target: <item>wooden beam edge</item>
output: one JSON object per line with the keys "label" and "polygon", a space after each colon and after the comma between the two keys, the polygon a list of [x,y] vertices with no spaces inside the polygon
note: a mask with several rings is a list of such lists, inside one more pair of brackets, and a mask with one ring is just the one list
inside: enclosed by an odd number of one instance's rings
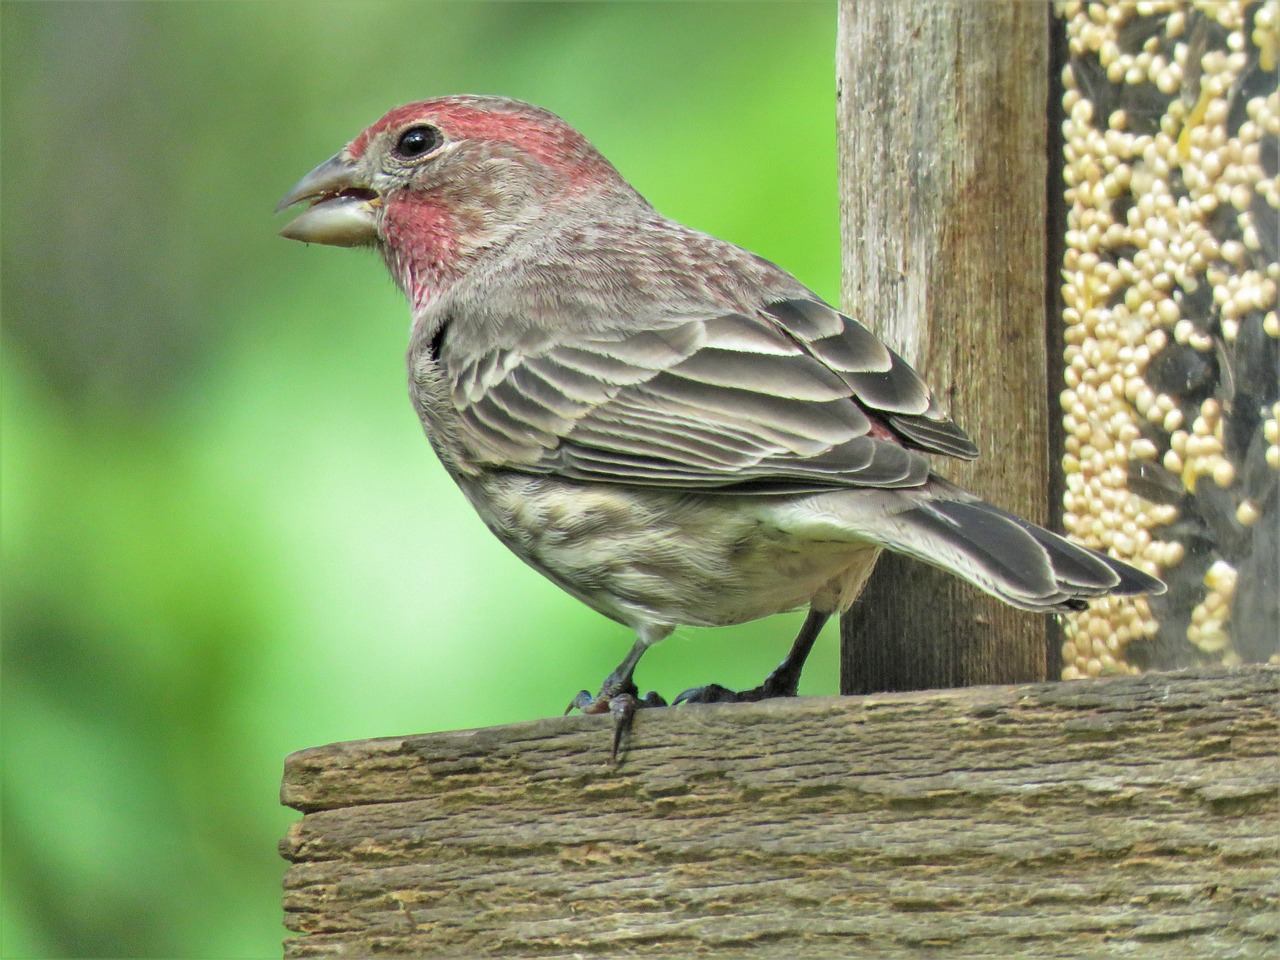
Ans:
{"label": "wooden beam edge", "polygon": [[[715,765],[735,762],[745,745],[758,752],[761,726],[830,730],[833,750],[850,738],[873,736],[875,728],[917,723],[936,727],[995,717],[1007,720],[1047,710],[1080,723],[1089,715],[1099,722],[1097,736],[1126,737],[1125,720],[1177,714],[1190,709],[1208,708],[1228,728],[1234,715],[1266,715],[1274,723],[1280,690],[1280,666],[1252,665],[1072,681],[849,696],[782,699],[753,704],[707,705],[640,712],[618,768],[607,764],[611,720],[606,716],[553,717],[500,726],[348,741],[299,750],[286,758],[280,802],[304,813],[368,804],[404,801],[431,794],[440,778],[518,777],[524,779],[579,777],[585,782],[622,782],[649,777],[672,758],[668,746],[678,742],[684,754]],[[755,756],[752,767],[768,761]]]}

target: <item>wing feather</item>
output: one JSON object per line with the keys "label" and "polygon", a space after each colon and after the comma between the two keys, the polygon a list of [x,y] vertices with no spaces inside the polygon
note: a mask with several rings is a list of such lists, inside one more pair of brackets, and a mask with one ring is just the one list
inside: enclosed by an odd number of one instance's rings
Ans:
{"label": "wing feather", "polygon": [[824,401],[848,397],[849,391],[841,378],[818,361],[809,356],[782,357],[771,355],[750,354],[708,346],[671,368],[671,372],[682,377],[718,387],[757,389],[763,387],[776,395],[799,400]]}
{"label": "wing feather", "polygon": [[844,486],[900,487],[924,484],[930,469],[924,451],[971,458],[977,451],[961,430],[938,410],[924,384],[911,368],[860,324],[815,300],[773,302],[756,315],[733,313],[681,320],[665,327],[629,333],[619,330],[542,347],[526,356],[500,349],[462,361],[451,374],[463,443],[478,461],[581,479],[740,491],[818,490]]}

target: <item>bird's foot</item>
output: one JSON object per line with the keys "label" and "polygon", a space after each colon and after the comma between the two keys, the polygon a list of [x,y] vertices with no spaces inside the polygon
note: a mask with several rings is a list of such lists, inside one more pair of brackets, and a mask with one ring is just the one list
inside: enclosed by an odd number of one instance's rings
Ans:
{"label": "bird's foot", "polygon": [[637,686],[631,680],[619,681],[611,677],[605,683],[597,694],[593,696],[586,690],[580,691],[565,710],[566,715],[575,709],[585,714],[595,714],[607,712],[616,713],[618,708],[615,706],[618,702],[635,704],[632,710],[644,707],[656,707],[667,706],[666,701],[653,690],[639,698]]}
{"label": "bird's foot", "polygon": [[711,703],[750,703],[772,698],[797,696],[800,677],[806,659],[823,626],[830,617],[830,613],[811,609],[787,656],[758,687],[739,692],[730,690],[718,684],[712,684],[684,691],[673,700],[673,705]]}
{"label": "bird's foot", "polygon": [[753,702],[779,697],[793,697],[797,695],[797,679],[781,678],[772,675],[759,686],[743,691],[734,691],[716,683],[686,690],[676,697],[672,704],[740,703]]}
{"label": "bird's foot", "polygon": [[566,714],[576,709],[585,714],[596,714],[609,712],[613,718],[614,730],[609,764],[616,766],[622,740],[631,727],[635,713],[638,709],[668,706],[666,702],[657,692],[651,691],[640,698],[638,689],[629,678],[624,680],[611,675],[605,682],[598,693],[593,696],[586,690],[579,691],[566,710]]}

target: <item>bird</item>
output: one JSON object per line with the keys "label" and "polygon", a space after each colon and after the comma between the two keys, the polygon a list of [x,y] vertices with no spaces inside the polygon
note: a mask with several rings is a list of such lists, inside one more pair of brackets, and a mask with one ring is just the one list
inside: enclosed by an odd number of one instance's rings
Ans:
{"label": "bird", "polygon": [[306,204],[280,235],[300,242],[376,249],[409,304],[408,385],[413,406],[441,463],[494,535],[528,565],[593,609],[635,631],[634,644],[595,694],[581,690],[569,708],[615,716],[612,759],[636,709],[666,704],[655,692],[641,697],[633,676],[644,651],[682,626],[725,626],[805,607],[809,611],[784,661],[757,687],[736,692],[714,683],[684,691],[674,703],[745,702],[796,694],[803,665],[825,621],[853,605],[882,550],[894,551],[946,570],[1017,608],[1045,612],[1082,609],[1091,597],[1163,593],[1158,578],[1004,511],[932,471],[931,456],[972,460],[979,452],[967,434],[942,411],[921,377],[863,323],[830,305],[782,268],[750,251],[677,223],[656,211],[582,134],[549,110],[505,97],[456,94],[394,107],[287,191],[276,212]]}

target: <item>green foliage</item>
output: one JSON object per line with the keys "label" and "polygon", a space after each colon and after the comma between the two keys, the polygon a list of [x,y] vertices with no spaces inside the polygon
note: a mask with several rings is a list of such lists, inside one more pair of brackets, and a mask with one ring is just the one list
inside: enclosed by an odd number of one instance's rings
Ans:
{"label": "green foliage", "polygon": [[[504,723],[559,713],[578,687],[595,687],[631,642],[626,630],[587,610],[516,561],[487,532],[435,462],[405,398],[402,357],[408,313],[375,257],[277,240],[271,208],[293,181],[395,103],[451,92],[505,93],[552,107],[585,132],[660,210],[779,261],[828,298],[839,285],[834,142],[834,9],[828,4],[278,3],[268,4],[4,4],[2,43],[3,173],[2,490],[4,837],[0,956],[264,957],[279,954],[281,869],[274,844],[293,816],[276,804],[281,760],[291,750],[335,740]],[[723,631],[683,630],[647,657],[640,680],[669,695],[704,681],[753,686],[782,655],[799,620],[794,618]],[[819,650],[807,692],[835,692],[835,651]]]}

